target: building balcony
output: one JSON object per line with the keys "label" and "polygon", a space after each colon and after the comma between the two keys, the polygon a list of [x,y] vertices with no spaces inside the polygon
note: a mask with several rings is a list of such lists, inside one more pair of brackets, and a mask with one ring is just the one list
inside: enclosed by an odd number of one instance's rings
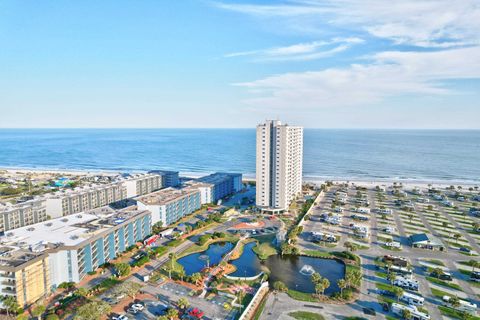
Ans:
{"label": "building balcony", "polygon": [[5,278],[15,279],[15,275],[14,273],[2,272],[1,274],[0,272],[0,277]]}
{"label": "building balcony", "polygon": [[2,285],[11,286],[15,286],[16,282],[16,281],[12,279],[13,280],[2,280],[1,283]]}
{"label": "building balcony", "polygon": [[16,294],[16,290],[15,288],[11,288],[7,287],[8,288],[3,288],[2,291],[2,293],[9,294]]}

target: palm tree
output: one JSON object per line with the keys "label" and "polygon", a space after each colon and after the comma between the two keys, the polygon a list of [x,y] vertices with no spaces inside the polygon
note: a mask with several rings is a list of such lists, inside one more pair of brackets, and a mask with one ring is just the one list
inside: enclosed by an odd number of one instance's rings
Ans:
{"label": "palm tree", "polygon": [[457,233],[452,236],[455,238],[456,243],[458,243],[458,240],[461,236],[461,234]]}
{"label": "palm tree", "polygon": [[324,295],[324,291],[330,287],[330,281],[326,278],[322,278],[321,282],[322,286],[322,295]]}
{"label": "palm tree", "polygon": [[476,231],[480,229],[480,223],[476,222],[474,223],[473,224],[473,231]]}
{"label": "palm tree", "polygon": [[399,301],[400,297],[402,297],[404,292],[402,288],[398,287],[395,287],[392,289],[397,299],[397,303]]}
{"label": "palm tree", "polygon": [[178,310],[174,308],[169,308],[167,311],[166,315],[169,319],[173,319],[172,320],[177,318],[178,316]]}
{"label": "palm tree", "polygon": [[1,300],[7,313],[7,317],[8,316],[10,315],[10,311],[14,311],[18,309],[19,307],[19,306],[15,298],[15,297],[6,295],[1,298]]}
{"label": "palm tree", "polygon": [[475,260],[471,260],[467,263],[472,267],[472,274],[475,270],[475,268],[480,268],[480,262],[479,262]]}
{"label": "palm tree", "polygon": [[407,319],[405,320],[411,319],[411,311],[408,309],[403,309],[402,312],[402,319]]}
{"label": "palm tree", "polygon": [[190,276],[191,281],[195,284],[196,284],[202,279],[202,275],[198,272],[194,273]]}
{"label": "palm tree", "polygon": [[442,225],[444,229],[445,232],[448,225],[448,223],[446,222],[442,222]]}
{"label": "palm tree", "polygon": [[456,296],[452,296],[448,301],[449,304],[454,308],[458,308],[460,305],[460,299]]}
{"label": "palm tree", "polygon": [[177,255],[174,253],[170,253],[169,256],[170,262],[169,277],[171,280],[171,274],[174,269],[173,265],[174,263],[175,258],[176,260]]}
{"label": "palm tree", "polygon": [[316,272],[311,275],[311,281],[315,284],[320,283],[320,282],[322,279],[321,275],[318,273]]}
{"label": "palm tree", "polygon": [[396,277],[396,274],[392,272],[389,272],[387,275],[387,279],[390,283],[391,284],[393,283]]}
{"label": "palm tree", "polygon": [[341,291],[341,295],[343,295],[343,290],[347,287],[347,283],[345,279],[339,279],[337,282],[337,284]]}
{"label": "palm tree", "polygon": [[187,308],[190,304],[187,298],[183,297],[181,297],[177,302],[178,308],[179,306],[182,310],[183,309]]}

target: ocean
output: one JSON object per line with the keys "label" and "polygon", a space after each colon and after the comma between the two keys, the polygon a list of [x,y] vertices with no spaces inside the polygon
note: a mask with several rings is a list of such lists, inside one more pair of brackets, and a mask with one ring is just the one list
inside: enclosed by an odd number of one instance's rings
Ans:
{"label": "ocean", "polygon": [[[75,170],[136,172],[154,169],[170,169],[193,175],[222,171],[240,172],[251,178],[255,172],[255,129],[0,129],[0,168],[62,169]],[[474,130],[376,130],[304,129],[304,175],[306,179],[367,180],[459,181],[480,182],[480,131]]]}

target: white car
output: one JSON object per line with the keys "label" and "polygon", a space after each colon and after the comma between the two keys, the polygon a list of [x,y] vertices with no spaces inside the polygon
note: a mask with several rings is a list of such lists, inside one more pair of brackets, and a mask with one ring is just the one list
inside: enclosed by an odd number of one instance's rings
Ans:
{"label": "white car", "polygon": [[114,316],[113,315],[112,320],[128,320],[129,318],[125,315],[119,315],[118,316]]}
{"label": "white car", "polygon": [[393,242],[388,242],[384,244],[388,247],[398,248],[401,248],[401,244],[399,242],[391,241]]}
{"label": "white car", "polygon": [[138,303],[131,305],[131,308],[135,310],[140,311],[144,310],[144,306],[141,304]]}

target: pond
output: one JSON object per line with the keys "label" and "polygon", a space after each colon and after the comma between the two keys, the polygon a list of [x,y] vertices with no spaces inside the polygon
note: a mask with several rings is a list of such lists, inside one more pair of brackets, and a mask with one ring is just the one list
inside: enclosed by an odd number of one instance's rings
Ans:
{"label": "pond", "polygon": [[185,271],[187,275],[192,275],[192,274],[200,271],[208,266],[217,265],[221,260],[224,255],[233,249],[233,244],[229,242],[222,242],[209,245],[208,249],[204,251],[196,253],[190,254],[177,260],[177,262],[183,266]]}
{"label": "pond", "polygon": [[337,280],[344,278],[345,272],[345,266],[343,262],[337,260],[300,256],[285,256],[275,255],[270,257],[262,263],[271,271],[269,281],[272,286],[275,281],[281,281],[285,283],[289,289],[291,289],[307,293],[315,293],[314,285],[311,280],[311,274],[316,271],[323,277],[327,278],[330,282],[330,287],[325,290],[325,294],[331,294],[340,291],[337,284]]}
{"label": "pond", "polygon": [[229,276],[242,277],[252,277],[258,275],[261,271],[261,265],[260,261],[255,253],[252,248],[258,244],[255,242],[251,242],[244,245],[243,252],[241,256],[237,259],[229,262],[236,267],[236,270],[232,273],[229,274]]}
{"label": "pond", "polygon": [[345,266],[342,262],[332,259],[326,259],[302,256],[282,256],[278,255],[270,256],[266,261],[260,261],[257,256],[253,251],[253,247],[257,244],[254,241],[245,245],[244,250],[240,258],[230,262],[238,269],[234,272],[229,274],[229,276],[244,277],[252,277],[267,269],[270,271],[270,276],[269,281],[272,286],[275,281],[281,281],[285,283],[288,288],[307,293],[315,293],[314,286],[311,280],[311,274],[315,272],[320,273],[322,277],[326,277],[330,282],[330,287],[324,291],[328,294],[340,291],[337,285],[338,280],[344,278],[345,272]]}

